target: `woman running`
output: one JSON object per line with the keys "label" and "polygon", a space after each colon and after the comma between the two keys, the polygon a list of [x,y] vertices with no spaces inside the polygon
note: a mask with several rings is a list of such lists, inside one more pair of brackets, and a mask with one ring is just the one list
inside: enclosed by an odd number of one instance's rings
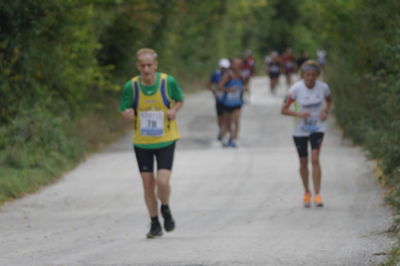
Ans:
{"label": "woman running", "polygon": [[[242,75],[241,72],[241,68],[242,60],[238,58],[231,59],[231,70],[227,71],[222,78],[219,84],[219,88],[225,92],[223,103],[224,107],[224,114],[223,138],[223,146],[236,148],[240,124],[241,108],[243,104],[243,93],[249,91],[247,81]],[[229,139],[226,139],[228,132],[230,135]]]}
{"label": "woman running", "polygon": [[[326,126],[325,122],[332,107],[332,99],[329,87],[326,83],[317,80],[321,73],[321,68],[315,61],[309,60],[304,63],[300,70],[302,79],[294,84],[289,90],[286,98],[281,110],[282,114],[296,117],[297,121],[294,129],[293,136],[299,157],[300,163],[300,173],[305,191],[303,201],[306,208],[311,207],[311,191],[309,185],[308,154],[308,144],[310,141],[311,149],[312,176],[314,188],[314,202],[317,207],[323,207],[323,202],[320,194],[321,180],[321,170],[319,156]],[[299,110],[295,111],[289,109],[293,102],[297,103]]]}

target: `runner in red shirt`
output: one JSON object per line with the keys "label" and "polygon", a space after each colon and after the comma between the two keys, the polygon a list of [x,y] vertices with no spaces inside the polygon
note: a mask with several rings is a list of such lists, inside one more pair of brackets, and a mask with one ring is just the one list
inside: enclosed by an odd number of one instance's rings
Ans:
{"label": "runner in red shirt", "polygon": [[248,50],[244,53],[244,57],[242,61],[241,70],[242,76],[248,81],[254,75],[255,67],[256,62],[253,56],[252,57],[252,52],[249,50]]}
{"label": "runner in red shirt", "polygon": [[287,48],[287,49],[283,55],[282,56],[282,61],[284,69],[285,76],[286,76],[287,85],[289,88],[292,84],[292,75],[294,72],[296,68],[296,62],[291,48]]}

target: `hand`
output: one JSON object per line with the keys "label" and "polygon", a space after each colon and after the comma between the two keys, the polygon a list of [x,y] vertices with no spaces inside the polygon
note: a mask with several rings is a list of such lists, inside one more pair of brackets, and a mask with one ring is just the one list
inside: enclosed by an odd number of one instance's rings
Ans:
{"label": "hand", "polygon": [[171,110],[170,108],[167,112],[168,120],[175,120],[176,118],[176,111],[173,107]]}
{"label": "hand", "polygon": [[321,112],[320,116],[320,120],[323,121],[327,119],[328,117],[328,112],[324,111],[322,112]]}
{"label": "hand", "polygon": [[303,118],[307,118],[311,115],[307,112],[299,112],[298,115],[299,117]]}
{"label": "hand", "polygon": [[122,112],[123,119],[124,118],[127,120],[134,120],[135,114],[134,115],[134,111],[131,107],[130,109],[126,109],[125,111]]}

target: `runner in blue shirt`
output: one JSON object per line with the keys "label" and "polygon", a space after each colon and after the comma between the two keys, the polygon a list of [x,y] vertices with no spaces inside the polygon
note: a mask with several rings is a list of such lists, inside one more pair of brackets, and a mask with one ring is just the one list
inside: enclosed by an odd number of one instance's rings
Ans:
{"label": "runner in blue shirt", "polygon": [[[242,76],[241,70],[242,60],[239,58],[233,58],[231,61],[231,69],[224,74],[219,84],[219,88],[225,92],[223,100],[224,115],[223,134],[223,147],[231,147],[235,148],[238,147],[237,141],[240,127],[241,108],[244,102],[243,99],[243,95],[245,92],[249,92],[248,84],[248,80]],[[228,138],[228,134],[230,135]]]}

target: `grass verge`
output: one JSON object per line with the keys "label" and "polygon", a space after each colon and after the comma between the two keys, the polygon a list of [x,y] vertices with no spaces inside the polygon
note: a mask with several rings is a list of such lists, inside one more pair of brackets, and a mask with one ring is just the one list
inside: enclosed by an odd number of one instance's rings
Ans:
{"label": "grass verge", "polygon": [[109,95],[101,98],[96,105],[89,105],[75,120],[71,120],[68,113],[53,113],[55,102],[51,103],[51,110],[46,103],[40,102],[34,105],[26,111],[21,111],[17,117],[8,125],[0,128],[0,205],[7,201],[22,197],[56,181],[61,175],[75,166],[89,154],[100,149],[127,131],[129,124],[121,118],[117,111],[118,95]]}

